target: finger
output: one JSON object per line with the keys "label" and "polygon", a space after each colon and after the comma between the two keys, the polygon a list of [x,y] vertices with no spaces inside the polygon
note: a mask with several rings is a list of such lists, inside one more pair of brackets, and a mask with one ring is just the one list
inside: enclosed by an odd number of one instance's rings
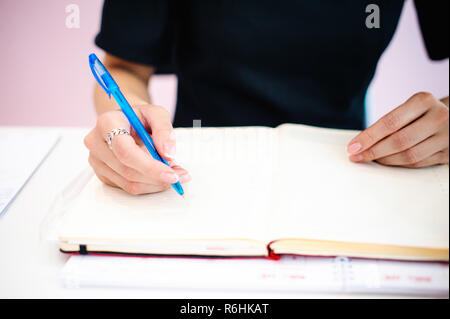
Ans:
{"label": "finger", "polygon": [[186,183],[190,181],[192,179],[189,173],[184,169],[179,166],[174,166],[173,168],[179,177],[181,183]]}
{"label": "finger", "polygon": [[191,181],[192,178],[191,178],[190,174],[184,174],[186,175],[181,175],[180,178],[180,183],[182,184],[189,183],[187,182]]}
{"label": "finger", "polygon": [[176,148],[175,133],[171,121],[170,114],[162,107],[153,105],[148,107],[141,109],[141,112],[151,129],[151,135],[158,153],[162,156],[167,160],[174,160],[176,153]]}
{"label": "finger", "polygon": [[409,165],[405,165],[405,167],[412,168],[420,168],[425,167],[442,164],[448,163],[448,150],[446,151],[442,151],[438,152],[427,158],[419,162]]}
{"label": "finger", "polygon": [[110,186],[115,187],[119,187],[107,178],[101,175],[97,175],[98,178],[104,183]]}
{"label": "finger", "polygon": [[120,162],[114,154],[109,148],[106,143],[102,141],[100,135],[95,142],[96,146],[90,149],[90,156],[91,156],[102,161],[116,172],[127,180],[132,181],[153,184],[159,184],[158,181],[153,181],[147,176],[141,173],[135,169],[127,166]]}
{"label": "finger", "polygon": [[436,124],[435,114],[432,112],[428,112],[421,118],[400,130],[387,137],[361,153],[351,155],[350,160],[357,162],[368,162],[407,150],[425,140],[438,131],[438,127]]}
{"label": "finger", "polygon": [[138,171],[133,168],[123,165],[106,146],[106,150],[99,150],[91,151],[90,157],[92,157],[92,161],[99,161],[103,162],[126,180],[134,182],[139,182],[149,184],[159,185],[160,184],[165,184],[159,180],[155,181],[150,179],[149,177],[144,175]]}
{"label": "finger", "polygon": [[112,148],[113,152],[119,161],[126,166],[133,168],[145,175],[154,183],[162,182],[165,183],[174,183],[178,181],[178,177],[172,168],[161,162],[152,158],[150,154],[142,149],[135,143],[133,138],[127,135],[119,135],[114,138],[112,142]]}
{"label": "finger", "polygon": [[[114,137],[111,143],[112,147],[112,151],[117,159],[125,166],[133,168],[149,178],[153,183],[157,184],[158,182],[169,183],[174,183],[178,181],[178,177],[170,167],[159,161],[152,158],[148,151],[143,149],[138,146],[133,138],[130,135],[122,134]],[[98,122],[99,130],[103,138],[113,129],[124,127],[124,121],[128,122],[122,113],[120,113],[105,117],[99,118]]]}
{"label": "finger", "polygon": [[433,104],[434,98],[431,94],[425,93],[419,93],[410,98],[406,102],[384,116],[371,126],[356,136],[349,144],[347,149],[350,154],[357,154],[366,150],[387,136],[401,129],[408,124],[426,113],[430,106]]}
{"label": "finger", "polygon": [[169,184],[165,184],[157,185],[128,181],[118,174],[108,166],[100,161],[94,161],[93,162],[91,158],[90,164],[93,168],[97,176],[102,180],[110,181],[112,184],[121,188],[127,192],[134,195],[159,192],[167,189],[171,186]]}
{"label": "finger", "polygon": [[[85,143],[90,151],[90,155],[97,159],[102,161],[127,180],[132,181],[158,185],[162,182],[155,182],[151,180],[146,176],[142,174],[136,170],[130,167],[124,165],[116,158],[114,154],[104,142],[99,134],[94,133],[98,131],[93,131],[95,132],[88,135],[95,135],[98,137],[88,136],[85,139]],[[180,178],[180,182],[184,183],[189,181],[190,177],[187,171],[178,165],[171,166],[179,177]],[[104,183],[108,184],[107,182]]]}
{"label": "finger", "polygon": [[422,142],[404,151],[385,157],[378,159],[377,162],[384,165],[401,166],[412,165],[422,161],[426,159],[447,147],[448,147],[445,136],[441,135],[435,135]]}

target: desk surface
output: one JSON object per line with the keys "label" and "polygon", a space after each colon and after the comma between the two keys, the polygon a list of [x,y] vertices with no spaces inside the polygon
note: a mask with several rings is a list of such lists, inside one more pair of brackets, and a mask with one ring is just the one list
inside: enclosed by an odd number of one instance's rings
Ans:
{"label": "desk surface", "polygon": [[[404,297],[402,296],[363,295],[333,294],[280,293],[274,292],[212,291],[196,290],[154,289],[86,288],[70,289],[62,287],[60,272],[69,256],[59,252],[57,245],[49,242],[42,238],[41,229],[42,221],[49,211],[54,199],[61,190],[87,166],[87,159],[88,153],[83,144],[83,138],[88,132],[88,128],[40,128],[40,129],[60,132],[61,138],[56,147],[28,182],[3,216],[0,217],[0,298],[222,298],[226,299],[237,298],[381,298]],[[0,126],[1,131],[9,128]],[[34,128],[22,128],[28,130]]]}

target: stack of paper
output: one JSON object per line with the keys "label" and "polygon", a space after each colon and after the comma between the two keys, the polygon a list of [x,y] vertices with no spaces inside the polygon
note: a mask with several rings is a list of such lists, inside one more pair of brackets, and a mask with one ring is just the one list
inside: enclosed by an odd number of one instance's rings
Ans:
{"label": "stack of paper", "polygon": [[414,294],[436,296],[447,296],[449,289],[449,269],[446,263],[392,261],[353,259],[342,257],[311,257],[286,255],[277,261],[265,259],[210,259],[118,257],[92,256],[72,256],[63,268],[62,279],[65,287],[117,287],[140,288],[172,288],[226,290],[312,292]]}

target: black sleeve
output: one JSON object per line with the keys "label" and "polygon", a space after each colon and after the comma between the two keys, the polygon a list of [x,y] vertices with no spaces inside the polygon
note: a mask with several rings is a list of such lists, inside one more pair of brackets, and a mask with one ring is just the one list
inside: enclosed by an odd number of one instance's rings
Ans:
{"label": "black sleeve", "polygon": [[429,57],[433,60],[441,60],[449,57],[449,25],[448,21],[449,15],[449,0],[414,0],[421,30]]}
{"label": "black sleeve", "polygon": [[156,68],[157,73],[169,73],[173,72],[172,60],[173,54],[174,10],[172,1],[168,0],[148,0],[144,1],[134,0],[105,0],[103,8],[102,18],[100,31],[95,39],[96,45],[112,55],[134,62],[152,66]]}

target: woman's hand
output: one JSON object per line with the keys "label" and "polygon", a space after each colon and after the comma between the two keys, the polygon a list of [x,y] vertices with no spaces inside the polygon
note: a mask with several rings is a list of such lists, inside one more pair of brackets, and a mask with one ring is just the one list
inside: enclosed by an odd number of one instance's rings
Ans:
{"label": "woman's hand", "polygon": [[[130,124],[124,114],[118,110],[109,111],[100,115],[96,125],[84,139],[85,145],[90,150],[89,162],[99,179],[109,185],[121,188],[127,192],[134,195],[141,194],[159,192],[169,188],[171,184],[179,181],[183,183],[190,181],[190,176],[187,171],[178,166],[174,165],[175,148],[175,136],[168,112],[162,107],[151,105],[134,106],[135,112],[150,134],[160,155],[166,159],[172,167],[170,167],[152,158],[148,151],[134,131],[130,128]],[[106,144],[105,139],[110,131],[119,128],[126,128],[132,135],[116,135],[112,141],[112,150]]]}
{"label": "woman's hand", "polygon": [[350,154],[350,160],[354,162],[364,162],[375,161],[384,165],[409,167],[416,168],[449,163],[449,120],[448,97],[441,102],[429,93],[417,93],[403,104],[384,116],[374,124],[355,137],[349,144],[347,149]]}

